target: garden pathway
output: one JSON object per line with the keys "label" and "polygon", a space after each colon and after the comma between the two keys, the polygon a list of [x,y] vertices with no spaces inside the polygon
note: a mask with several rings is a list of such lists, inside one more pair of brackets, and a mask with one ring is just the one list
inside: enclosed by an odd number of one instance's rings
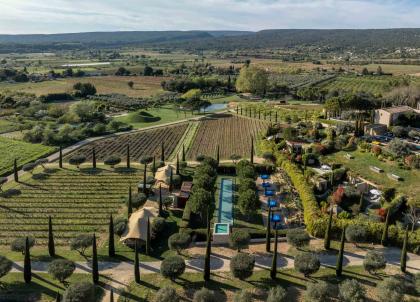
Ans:
{"label": "garden pathway", "polygon": [[[132,262],[99,262],[99,268],[100,272],[108,281],[103,301],[109,301],[110,289],[113,288],[115,301],[117,301],[118,293],[129,285],[133,278],[134,266]],[[230,271],[230,257],[218,254],[212,254],[211,261],[211,270],[217,272],[226,272]],[[389,266],[399,267],[401,250],[397,248],[375,248],[375,250],[383,252]],[[343,262],[344,266],[359,266],[363,265],[363,261],[366,251],[360,251],[352,253],[345,253]],[[186,261],[187,268],[185,272],[202,272],[204,265],[204,256],[200,256]],[[160,269],[161,261],[145,262],[140,263],[140,273],[144,274],[159,273]],[[420,255],[408,254],[407,269],[410,273],[420,273]],[[272,256],[256,254],[255,270],[270,269]],[[282,254],[279,255],[277,265],[279,269],[294,268],[294,263],[293,257]],[[336,255],[326,254],[322,254],[319,256],[322,266],[328,267],[335,267],[336,263]],[[32,262],[31,264],[33,273],[47,273],[48,262]],[[91,273],[90,262],[76,262],[76,273]],[[12,272],[23,272],[23,262],[14,262]],[[278,243],[282,245],[288,243]]]}

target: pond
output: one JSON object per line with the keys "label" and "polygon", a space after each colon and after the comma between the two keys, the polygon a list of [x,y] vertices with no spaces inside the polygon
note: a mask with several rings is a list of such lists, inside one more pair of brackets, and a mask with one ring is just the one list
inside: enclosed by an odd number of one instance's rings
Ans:
{"label": "pond", "polygon": [[200,109],[200,112],[213,112],[221,110],[226,109],[228,105],[227,103],[216,103]]}

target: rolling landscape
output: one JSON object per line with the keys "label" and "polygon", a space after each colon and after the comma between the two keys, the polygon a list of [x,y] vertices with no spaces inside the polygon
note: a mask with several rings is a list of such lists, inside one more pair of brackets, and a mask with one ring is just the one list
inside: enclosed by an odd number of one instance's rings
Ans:
{"label": "rolling landscape", "polygon": [[420,41],[419,4],[414,1],[261,1],[205,0],[195,3],[184,0],[176,2],[157,0],[153,3],[51,0],[48,4],[37,0],[9,2],[0,0],[0,211],[0,301],[129,302],[140,301],[169,302],[286,302],[407,302],[420,301]]}

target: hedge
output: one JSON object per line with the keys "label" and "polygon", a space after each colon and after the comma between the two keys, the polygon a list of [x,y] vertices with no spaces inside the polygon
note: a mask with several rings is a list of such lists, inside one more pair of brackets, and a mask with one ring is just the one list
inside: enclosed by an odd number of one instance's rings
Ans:
{"label": "hedge", "polygon": [[[320,210],[312,189],[307,183],[302,172],[296,164],[292,163],[278,150],[273,142],[263,141],[260,146],[260,150],[264,151],[272,152],[275,156],[277,160],[277,165],[283,169],[288,174],[301,199],[304,211],[304,221],[307,229],[310,234],[316,237],[323,237],[328,223],[328,216],[322,213]],[[384,223],[365,220],[353,219],[338,219],[334,216],[332,226],[332,234],[341,234],[342,229],[352,224],[365,225],[367,232],[367,239],[373,242],[380,243],[384,226]],[[388,234],[390,243],[396,246],[402,246],[406,230],[397,228],[395,225],[391,225],[388,230]],[[409,233],[408,248],[413,251],[420,246],[420,229]]]}

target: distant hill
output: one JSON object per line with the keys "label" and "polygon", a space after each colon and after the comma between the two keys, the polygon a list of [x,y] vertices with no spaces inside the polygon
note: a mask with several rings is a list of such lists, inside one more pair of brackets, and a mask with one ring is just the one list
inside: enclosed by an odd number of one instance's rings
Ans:
{"label": "distant hill", "polygon": [[18,52],[79,49],[130,46],[141,46],[177,48],[192,50],[229,50],[267,48],[295,48],[308,47],[317,49],[324,52],[349,50],[362,51],[374,51],[393,50],[400,47],[420,48],[420,29],[368,29],[364,30],[348,29],[329,30],[307,29],[281,29],[277,30],[265,30],[257,32],[237,31],[133,31],[111,32],[96,32],[42,35],[0,35],[0,52]]}

